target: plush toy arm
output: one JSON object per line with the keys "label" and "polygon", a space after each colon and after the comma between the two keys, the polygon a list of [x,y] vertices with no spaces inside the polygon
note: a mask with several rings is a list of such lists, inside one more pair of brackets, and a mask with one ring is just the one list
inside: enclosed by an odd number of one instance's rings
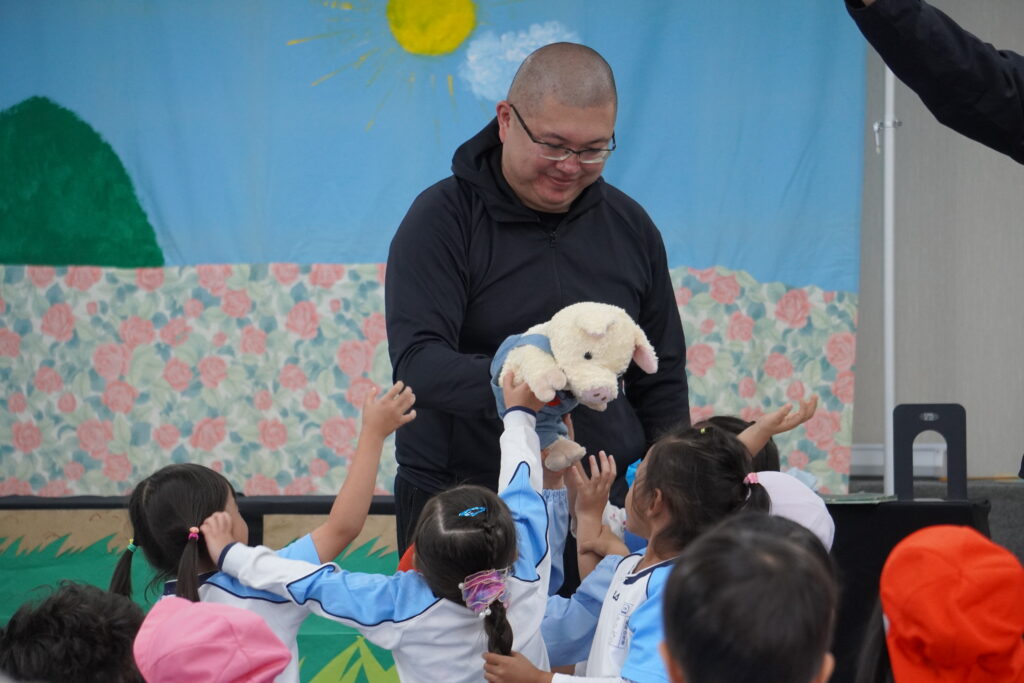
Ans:
{"label": "plush toy arm", "polygon": [[554,399],[556,391],[562,389],[566,386],[566,377],[564,373],[557,365],[552,355],[535,346],[525,345],[510,350],[499,379],[503,381],[504,376],[511,371],[515,379],[526,382],[538,399],[546,402]]}

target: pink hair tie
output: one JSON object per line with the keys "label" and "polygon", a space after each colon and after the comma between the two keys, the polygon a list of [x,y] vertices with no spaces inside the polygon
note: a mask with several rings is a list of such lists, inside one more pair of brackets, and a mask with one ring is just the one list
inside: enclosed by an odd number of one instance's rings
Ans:
{"label": "pink hair tie", "polygon": [[194,526],[189,528],[188,540],[198,540],[199,536],[199,528]]}
{"label": "pink hair tie", "polygon": [[496,599],[507,605],[508,598],[506,582],[507,570],[497,570],[492,569],[478,572],[468,576],[459,585],[465,605],[481,618],[485,617],[490,614],[490,606]]}
{"label": "pink hair tie", "polygon": [[757,474],[754,472],[750,472],[744,478],[743,482],[748,485],[758,484],[759,482]]}

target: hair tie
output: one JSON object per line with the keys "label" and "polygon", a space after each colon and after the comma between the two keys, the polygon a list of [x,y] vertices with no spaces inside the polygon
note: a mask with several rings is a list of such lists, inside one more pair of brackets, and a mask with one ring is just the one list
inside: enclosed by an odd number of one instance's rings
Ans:
{"label": "hair tie", "polygon": [[188,540],[198,540],[199,536],[199,528],[194,526],[189,528]]}
{"label": "hair tie", "polygon": [[706,433],[707,431],[707,427],[702,427],[699,429],[699,433],[702,435]]}
{"label": "hair tie", "polygon": [[757,474],[754,472],[750,472],[744,477],[743,482],[748,485],[758,484],[759,482]]}
{"label": "hair tie", "polygon": [[134,538],[130,538],[127,545],[126,550],[129,552],[133,553],[139,548],[134,542]]}
{"label": "hair tie", "polygon": [[482,506],[476,506],[465,509],[457,515],[463,517],[474,517],[479,515],[487,510],[487,508]]}
{"label": "hair tie", "polygon": [[490,605],[496,600],[507,606],[508,599],[506,582],[507,570],[496,570],[492,569],[477,572],[466,577],[464,581],[458,584],[465,604],[482,619],[490,614]]}

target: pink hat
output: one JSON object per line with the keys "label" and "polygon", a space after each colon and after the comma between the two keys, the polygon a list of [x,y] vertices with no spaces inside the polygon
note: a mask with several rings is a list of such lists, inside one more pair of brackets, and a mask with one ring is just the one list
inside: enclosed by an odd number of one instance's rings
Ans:
{"label": "pink hat", "polygon": [[925,528],[909,535],[896,545],[885,563],[880,579],[880,596],[887,623],[886,641],[894,678],[901,683],[1024,681],[1024,568],[1012,553],[968,527],[940,525]]}
{"label": "pink hat", "polygon": [[213,683],[270,682],[288,666],[292,654],[260,616],[244,609],[215,603],[192,602],[183,598],[170,596],[157,601],[146,617],[135,639],[133,649],[137,667],[148,683],[203,681]]}

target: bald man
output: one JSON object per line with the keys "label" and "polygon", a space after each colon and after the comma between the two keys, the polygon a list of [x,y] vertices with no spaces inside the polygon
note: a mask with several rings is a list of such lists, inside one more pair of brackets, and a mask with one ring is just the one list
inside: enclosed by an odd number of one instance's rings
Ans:
{"label": "bald man", "polygon": [[[451,176],[427,189],[414,201],[391,243],[386,280],[386,319],[394,376],[416,389],[418,418],[397,431],[395,492],[399,547],[404,551],[422,506],[432,494],[465,482],[496,488],[501,425],[488,383],[491,358],[503,339],[548,319],[561,308],[580,301],[599,301],[623,307],[642,327],[659,354],[659,372],[647,376],[633,366],[624,377],[625,399],[613,401],[602,414],[582,408],[573,414],[576,440],[593,452],[602,449],[615,455],[621,471],[642,456],[661,430],[688,418],[685,343],[660,234],[642,207],[600,177],[615,147],[616,92],[612,69],[596,51],[578,44],[558,43],[542,47],[525,59],[491,123],[455,151]],[[626,489],[621,480],[612,495],[621,501]]]}

